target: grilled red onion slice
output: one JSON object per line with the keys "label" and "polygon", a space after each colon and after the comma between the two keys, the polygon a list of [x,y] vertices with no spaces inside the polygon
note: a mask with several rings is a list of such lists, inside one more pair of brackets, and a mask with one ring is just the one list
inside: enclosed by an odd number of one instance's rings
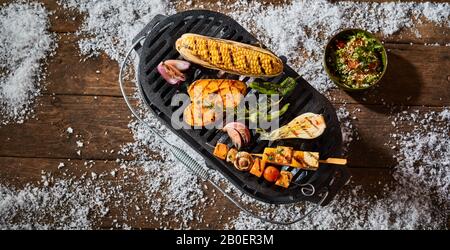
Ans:
{"label": "grilled red onion slice", "polygon": [[226,131],[236,147],[237,148],[239,149],[242,145],[245,145],[249,143],[251,138],[249,129],[242,123],[238,122],[231,122],[224,126],[223,130]]}
{"label": "grilled red onion slice", "polygon": [[159,72],[164,79],[170,84],[175,85],[186,80],[185,75],[180,71],[188,69],[190,65],[190,63],[185,61],[179,60],[167,60],[162,62],[157,66],[158,73]]}

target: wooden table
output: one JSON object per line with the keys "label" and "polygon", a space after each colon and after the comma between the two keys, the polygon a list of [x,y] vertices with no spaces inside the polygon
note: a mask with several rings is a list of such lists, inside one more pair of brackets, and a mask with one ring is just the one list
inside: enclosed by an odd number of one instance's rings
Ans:
{"label": "wooden table", "polygon": [[[82,22],[83,16],[77,13],[63,9],[51,0],[41,0],[49,10],[55,11],[55,15],[51,16],[51,31],[57,33],[59,46],[56,51],[56,55],[50,58],[44,84],[46,88],[37,100],[35,111],[36,119],[29,119],[23,124],[11,124],[0,128],[0,182],[20,188],[27,183],[37,183],[41,178],[41,170],[51,173],[56,178],[65,178],[58,169],[58,163],[71,158],[69,176],[79,176],[88,171],[107,172],[113,169],[119,169],[115,159],[122,157],[117,154],[122,144],[134,141],[127,126],[131,119],[130,114],[123,100],[118,87],[118,64],[103,54],[96,58],[90,58],[85,61],[80,57],[77,42],[79,38],[75,34]],[[353,176],[352,185],[363,185],[369,195],[383,196],[382,189],[385,184],[392,183],[391,171],[396,162],[392,157],[393,151],[388,143],[390,139],[389,134],[394,131],[388,118],[390,110],[383,102],[396,106],[413,107],[425,111],[435,110],[442,106],[450,106],[450,46],[425,46],[424,43],[438,43],[442,45],[450,43],[450,30],[427,23],[416,26],[422,34],[422,38],[417,38],[408,31],[403,31],[386,39],[386,47],[389,52],[389,69],[377,94],[366,99],[357,94],[350,95],[338,89],[333,90],[328,94],[337,108],[345,104],[348,110],[353,111],[359,109],[353,122],[359,133],[359,140],[352,143],[349,152],[350,169]],[[103,228],[111,228],[113,217],[134,228],[149,228],[158,227],[159,223],[154,222],[152,214],[141,204],[142,211],[137,211],[132,207],[125,207],[110,210],[109,215],[95,220],[94,227]],[[217,196],[217,203],[203,211],[204,221],[191,223],[193,228],[221,228],[229,216],[237,215],[238,210],[222,196]],[[124,192],[139,193],[139,187],[132,181],[123,182],[119,171],[118,177],[112,178],[112,185],[125,185]],[[89,144],[84,145],[81,155],[76,154],[76,134]],[[93,160],[97,163],[91,168],[85,168],[84,163],[89,160]],[[226,212],[222,219],[217,218],[217,208]],[[72,127],[76,131],[70,137],[66,132],[67,127]],[[143,199],[143,196],[136,198],[136,204],[140,204]],[[124,211],[128,213],[127,220],[120,215]],[[208,1],[194,1],[204,3],[208,8]],[[177,9],[184,10],[181,4]]]}

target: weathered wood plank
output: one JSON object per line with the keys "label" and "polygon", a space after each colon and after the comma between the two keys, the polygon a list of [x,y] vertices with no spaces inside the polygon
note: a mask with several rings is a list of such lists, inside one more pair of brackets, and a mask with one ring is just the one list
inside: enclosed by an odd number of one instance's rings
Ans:
{"label": "weathered wood plank", "polygon": [[[90,167],[85,166],[83,160],[62,161],[58,159],[34,158],[22,158],[0,157],[0,179],[3,184],[10,185],[16,188],[22,188],[28,184],[42,186],[41,179],[43,169],[55,179],[53,180],[73,178],[77,179],[86,173],[88,177],[93,172],[99,175],[106,174],[96,182],[99,187],[110,193],[111,203],[109,205],[110,211],[106,216],[93,218],[95,228],[108,228],[113,227],[116,223],[112,221],[117,218],[117,225],[124,223],[134,228],[156,228],[160,226],[159,222],[152,218],[161,216],[150,211],[145,201],[146,199],[145,194],[142,190],[146,184],[138,180],[138,175],[144,173],[137,171],[134,177],[128,174],[128,179],[123,179],[124,170],[120,169],[117,163],[111,161],[109,162],[97,161]],[[195,221],[190,224],[193,228],[213,229],[220,229],[228,221],[228,217],[235,217],[239,211],[235,206],[224,197],[216,191],[216,196],[214,198],[213,187],[206,184],[209,189],[203,189],[209,203],[213,199],[217,201],[207,205],[204,211],[197,211],[202,213],[204,221],[200,222]],[[351,169],[352,179],[352,183],[348,186],[344,188],[343,193],[349,193],[354,186],[362,185],[365,192],[365,197],[376,195],[383,198],[383,189],[385,185],[392,185],[393,181],[389,170],[385,169]],[[111,191],[112,186],[120,185],[124,188],[121,194]],[[130,198],[134,198],[132,207],[128,202],[123,201],[124,197]],[[67,165],[63,169],[58,169],[58,163],[63,162]],[[117,171],[116,177],[107,174],[113,170]],[[140,210],[136,211],[135,206],[139,206]],[[120,206],[114,205],[117,201]],[[171,221],[165,217],[167,221]]]}
{"label": "weathered wood plank", "polygon": [[[402,131],[406,132],[412,130],[412,126],[407,123],[392,123],[394,118],[398,112],[409,109],[408,107],[400,108],[402,107],[391,108],[386,106],[376,105],[370,105],[348,104],[347,105],[335,104],[335,108],[345,107],[350,113],[351,124],[355,133],[352,137],[353,139],[347,150],[347,155],[350,167],[375,168],[391,168],[395,166],[396,161],[393,157],[398,153],[398,148],[393,149],[393,140],[390,135]],[[433,111],[440,112],[443,108],[435,107],[414,107],[422,114]]]}
{"label": "weathered wood plank", "polygon": [[[386,74],[381,82],[380,86],[367,94],[361,93],[348,93],[336,88],[330,91],[331,100],[336,103],[391,104],[440,106],[450,104],[450,76],[447,69],[450,68],[450,47],[438,46],[427,46],[387,44],[389,52],[389,66]],[[56,55],[49,60],[45,94],[94,95],[121,96],[118,84],[118,64],[103,54],[96,58],[88,58],[83,62],[76,43],[78,38],[73,35],[62,35]],[[131,91],[130,83],[126,91]]]}
{"label": "weathered wood plank", "polygon": [[[37,120],[32,119],[22,124],[5,126],[0,129],[0,156],[62,158],[87,159],[106,159],[113,160],[118,157],[117,152],[122,145],[133,140],[127,125],[131,119],[130,114],[122,98],[118,97],[107,97],[77,96],[56,95],[55,97],[47,96],[40,98],[36,113]],[[387,144],[390,139],[389,134],[397,131],[393,126],[389,117],[391,113],[390,108],[378,105],[347,104],[347,109],[351,112],[360,109],[353,115],[359,118],[353,121],[355,127],[359,134],[360,140],[352,143],[349,152],[349,165],[359,167],[387,168],[392,167],[395,163],[392,157],[393,152]],[[421,111],[439,110],[438,108],[420,107]],[[69,126],[75,130],[73,135],[68,135],[66,130]],[[82,148],[77,148],[76,141],[81,140],[84,144]],[[81,156],[77,154],[77,150],[81,150]],[[78,133],[81,137],[77,138]]]}
{"label": "weathered wood plank", "polygon": [[[100,97],[96,98],[91,96],[43,96],[37,100],[36,119],[31,119],[23,124],[11,124],[0,128],[0,156],[42,157],[86,159],[116,159],[118,150],[122,144],[132,141],[132,137],[127,126],[130,120],[128,110],[122,98]],[[68,134],[65,130],[69,127],[73,128],[73,134]],[[76,140],[84,143],[83,147],[77,147]],[[81,150],[80,156],[76,153]]]}
{"label": "weathered wood plank", "polygon": [[[388,168],[395,167],[396,161],[393,156],[398,153],[398,148],[393,149],[391,134],[401,131],[412,131],[412,126],[406,123],[400,124],[392,124],[393,118],[399,110],[405,110],[409,107],[402,109],[398,106],[395,110],[389,107],[378,105],[364,105],[356,104],[340,105],[336,104],[335,107],[338,108],[344,106],[350,113],[351,122],[354,130],[357,134],[353,135],[353,139],[348,149],[348,154],[349,166],[353,167]],[[440,112],[443,108],[425,107],[415,107],[413,108],[419,110],[421,114],[428,112],[435,111]]]}
{"label": "weathered wood plank", "polygon": [[78,44],[77,44],[79,37],[73,34],[60,34],[59,46],[56,51],[56,55],[48,60],[48,67],[46,83],[46,89],[44,93],[50,94],[54,93],[59,94],[86,95],[100,95],[121,96],[118,84],[118,76],[119,70],[118,63],[109,59],[104,53],[97,57],[85,59],[85,57],[80,55]]}
{"label": "weathered wood plank", "polygon": [[[390,37],[385,40],[389,42],[402,43],[437,43],[445,44],[450,42],[449,35],[450,29],[445,27],[438,27],[428,22],[424,22],[416,25],[417,30],[423,35],[419,38],[412,32],[406,29],[390,36]],[[55,12],[50,17],[51,27],[51,31],[60,33],[75,32],[79,29],[84,19],[84,15],[73,10],[66,9],[57,4],[57,2],[52,0],[40,0],[48,10]],[[229,6],[237,1],[233,0],[222,1],[220,6],[216,4],[216,1],[206,0],[197,0],[188,5],[183,1],[171,1],[177,11],[181,11],[198,8],[207,9],[225,13],[226,14],[232,11]],[[374,1],[370,0],[363,0],[362,2],[429,2],[425,0],[404,0],[400,1],[386,0],[378,0]],[[268,5],[268,4],[279,5],[287,4],[292,1],[286,0],[269,1],[267,0],[262,3]],[[11,0],[0,0],[0,4],[14,2]],[[432,2],[449,2],[446,0],[433,0]]]}
{"label": "weathered wood plank", "polygon": [[[85,161],[76,159],[70,161],[57,159],[39,158],[26,158],[0,157],[0,180],[3,185],[7,185],[16,188],[22,188],[29,184],[42,187],[42,171],[51,176],[54,181],[72,179],[82,181],[81,177],[85,175],[90,179],[91,173],[95,173],[100,177],[90,186],[101,187],[103,193],[107,194],[111,201],[108,205],[109,211],[106,216],[93,218],[94,228],[110,228],[116,225],[121,225],[125,224],[133,228],[158,228],[162,226],[179,227],[179,222],[174,221],[174,215],[169,214],[162,216],[161,212],[155,213],[150,210],[147,197],[145,192],[147,183],[139,179],[141,175],[146,175],[141,169],[137,168],[121,169],[117,163],[113,161],[96,161],[85,166]],[[197,208],[196,212],[203,214],[204,220],[200,222],[195,220],[191,224],[197,228],[222,228],[224,224],[230,216],[236,215],[239,211],[224,197],[218,194],[218,198],[214,203],[212,200],[217,191],[213,191],[213,187],[205,183],[208,187],[207,189],[203,188],[207,200],[210,204],[204,208]],[[62,169],[57,169],[60,162],[66,163]],[[120,185],[122,191],[118,192],[113,188]],[[109,174],[113,170],[117,172],[115,178]],[[135,210],[137,205],[140,210]],[[159,221],[153,218],[158,217]],[[50,181],[49,185],[54,184]],[[117,222],[113,222],[116,218]]]}
{"label": "weathered wood plank", "polygon": [[[119,157],[117,152],[121,145],[133,140],[127,125],[130,120],[130,115],[121,97],[117,84],[118,70],[117,63],[108,59],[106,55],[81,61],[77,43],[77,37],[73,34],[61,34],[57,54],[49,60],[45,96],[38,98],[36,112],[38,120],[30,119],[23,124],[9,125],[0,128],[0,181],[20,188],[29,183],[37,183],[41,178],[41,171],[44,170],[62,178],[66,178],[57,167],[60,162],[72,158],[68,176],[80,176],[88,171],[107,172],[118,167],[114,160]],[[386,44],[390,51],[390,67],[381,87],[365,95],[348,94],[337,89],[331,92],[337,107],[346,101],[348,110],[360,109],[354,124],[358,131],[360,140],[352,143],[349,152],[349,158],[350,170],[353,175],[353,185],[346,187],[347,191],[355,185],[362,185],[369,195],[382,195],[383,184],[393,184],[389,168],[396,164],[392,158],[393,150],[386,144],[389,140],[389,133],[395,131],[388,118],[390,111],[387,107],[373,104],[385,103],[434,106],[449,105],[450,89],[448,70],[450,65],[450,47],[433,47]],[[145,208],[144,197],[137,179],[122,179],[120,173],[116,178],[104,177],[110,182],[105,188],[126,184],[125,191],[128,195],[137,195],[134,203],[143,209],[138,212],[133,207],[119,208],[112,208],[107,217],[96,219],[95,227],[111,227],[115,218],[135,228],[156,228],[160,224],[152,219],[155,215]],[[416,38],[406,30],[389,37],[386,41],[397,43],[450,43],[449,30],[425,23],[418,26],[424,37]],[[201,211],[205,219],[202,223],[193,223],[194,228],[221,228],[229,216],[237,215],[238,210],[222,196],[218,195],[218,201]],[[47,8],[56,12],[50,17],[52,32],[75,32],[82,23],[82,15],[62,9],[54,1],[42,0]],[[92,168],[84,167],[85,159],[98,159]],[[83,141],[84,145],[81,149],[81,156],[77,155],[77,140]],[[193,1],[195,6],[202,3],[208,8],[208,1]],[[74,130],[74,134],[70,135],[65,131],[70,125]],[[434,110],[437,108],[420,107],[421,111]],[[227,12],[221,8],[215,6],[210,9]],[[125,210],[128,216],[125,220],[122,215]],[[211,196],[211,186],[206,193]],[[178,10],[183,10],[184,6],[177,6]],[[0,4],[11,1],[0,0]],[[116,196],[118,203],[122,198]]]}

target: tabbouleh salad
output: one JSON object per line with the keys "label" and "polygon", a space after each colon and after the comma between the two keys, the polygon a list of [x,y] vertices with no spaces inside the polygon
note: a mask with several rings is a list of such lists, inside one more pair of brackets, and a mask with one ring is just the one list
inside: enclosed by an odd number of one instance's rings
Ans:
{"label": "tabbouleh salad", "polygon": [[381,58],[381,54],[383,50],[383,46],[374,38],[363,32],[359,31],[345,36],[339,37],[335,40],[334,49],[329,59],[335,74],[340,78],[340,83],[350,88],[354,89],[365,88],[370,86],[376,82],[383,74],[383,63]]}

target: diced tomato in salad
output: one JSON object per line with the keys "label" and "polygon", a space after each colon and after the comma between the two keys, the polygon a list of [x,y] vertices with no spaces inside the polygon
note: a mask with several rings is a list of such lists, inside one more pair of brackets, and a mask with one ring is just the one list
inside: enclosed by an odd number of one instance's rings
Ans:
{"label": "diced tomato in salad", "polygon": [[337,43],[337,48],[340,49],[344,48],[346,44],[344,41],[338,40]]}

